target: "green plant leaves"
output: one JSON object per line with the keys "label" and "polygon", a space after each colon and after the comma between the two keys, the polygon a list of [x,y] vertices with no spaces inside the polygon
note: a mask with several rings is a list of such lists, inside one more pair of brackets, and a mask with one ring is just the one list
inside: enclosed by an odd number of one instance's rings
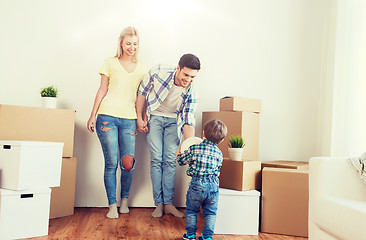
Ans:
{"label": "green plant leaves", "polygon": [[58,93],[58,89],[52,85],[51,86],[43,88],[42,88],[40,93],[41,95],[41,97],[57,97]]}
{"label": "green plant leaves", "polygon": [[239,135],[234,135],[229,138],[229,142],[228,144],[230,148],[243,148],[245,145],[244,139]]}

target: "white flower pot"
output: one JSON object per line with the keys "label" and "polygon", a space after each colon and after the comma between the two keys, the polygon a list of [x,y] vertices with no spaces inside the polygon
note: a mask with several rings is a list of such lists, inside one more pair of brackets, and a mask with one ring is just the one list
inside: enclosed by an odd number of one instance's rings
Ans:
{"label": "white flower pot", "polygon": [[228,151],[230,160],[238,161],[242,161],[242,158],[243,148],[228,148]]}
{"label": "white flower pot", "polygon": [[42,106],[45,108],[56,108],[57,104],[57,98],[55,97],[42,97]]}

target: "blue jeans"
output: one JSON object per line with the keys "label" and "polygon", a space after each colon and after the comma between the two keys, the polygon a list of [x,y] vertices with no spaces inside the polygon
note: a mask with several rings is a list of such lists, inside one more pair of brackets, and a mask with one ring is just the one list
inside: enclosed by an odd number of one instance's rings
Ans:
{"label": "blue jeans", "polygon": [[210,237],[214,234],[214,230],[216,218],[216,214],[218,205],[219,193],[219,181],[217,177],[192,177],[187,193],[186,200],[186,229],[188,233],[196,233],[197,229],[197,215],[200,211],[200,207],[202,206],[203,214],[204,219],[205,217],[205,223],[202,232],[205,237]]}
{"label": "blue jeans", "polygon": [[[124,119],[100,114],[97,116],[96,127],[96,131],[102,147],[105,162],[104,177],[104,181],[109,205],[117,203],[116,196],[116,175],[118,164],[120,164],[121,170],[121,198],[128,198],[133,175],[133,170],[135,166],[135,161],[134,157],[135,153],[136,125],[136,119]],[[129,155],[133,157],[133,168],[128,172],[123,166],[121,160],[125,155]]]}
{"label": "blue jeans", "polygon": [[149,123],[149,131],[147,134],[147,141],[150,149],[151,167],[150,171],[153,189],[153,196],[155,205],[164,204],[172,204],[173,200],[175,180],[176,170],[176,156],[175,154],[179,145],[179,141],[177,131],[177,120],[173,118],[151,115]]}

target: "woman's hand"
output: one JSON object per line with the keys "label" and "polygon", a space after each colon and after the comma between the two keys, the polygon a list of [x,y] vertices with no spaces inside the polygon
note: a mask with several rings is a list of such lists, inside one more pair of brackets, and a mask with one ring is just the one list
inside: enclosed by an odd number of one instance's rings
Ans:
{"label": "woman's hand", "polygon": [[91,116],[88,121],[87,124],[87,129],[92,133],[94,132],[96,123],[96,118],[95,116]]}
{"label": "woman's hand", "polygon": [[109,78],[106,75],[102,74],[101,77],[101,81],[100,86],[97,92],[94,102],[93,108],[89,119],[87,123],[87,128],[92,134],[95,130],[96,124],[96,117],[99,107],[101,103],[108,91],[109,82]]}

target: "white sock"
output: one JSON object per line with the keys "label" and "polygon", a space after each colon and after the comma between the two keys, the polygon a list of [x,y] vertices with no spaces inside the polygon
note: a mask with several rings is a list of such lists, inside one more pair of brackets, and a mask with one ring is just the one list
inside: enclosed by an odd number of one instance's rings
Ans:
{"label": "white sock", "polygon": [[128,199],[126,198],[122,199],[121,200],[121,205],[119,211],[121,214],[124,214],[129,212],[128,203]]}
{"label": "white sock", "polygon": [[164,208],[163,209],[163,204],[158,204],[160,205],[157,205],[155,210],[153,211],[152,216],[155,217],[161,217],[163,216],[163,212]]}
{"label": "white sock", "polygon": [[109,205],[109,212],[107,213],[107,217],[110,218],[117,218],[119,217],[117,209],[117,204],[111,204],[113,205]]}
{"label": "white sock", "polygon": [[182,218],[185,217],[184,213],[183,213],[176,209],[174,205],[170,204],[166,204],[164,210],[165,213],[167,214],[171,214],[175,216],[176,217]]}

